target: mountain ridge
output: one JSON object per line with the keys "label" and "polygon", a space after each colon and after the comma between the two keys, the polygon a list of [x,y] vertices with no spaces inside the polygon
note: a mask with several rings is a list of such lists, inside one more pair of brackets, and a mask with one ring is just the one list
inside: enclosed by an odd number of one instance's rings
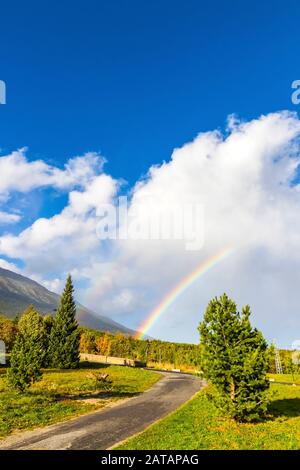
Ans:
{"label": "mountain ridge", "polygon": [[[4,268],[0,268],[0,312],[9,317],[13,317],[23,312],[29,305],[33,305],[41,314],[54,314],[59,304],[60,296],[33,280],[25,276]],[[95,329],[111,332],[112,333],[121,332],[128,335],[135,335],[136,332],[116,322],[105,316],[98,314],[77,302],[77,319],[80,325]]]}

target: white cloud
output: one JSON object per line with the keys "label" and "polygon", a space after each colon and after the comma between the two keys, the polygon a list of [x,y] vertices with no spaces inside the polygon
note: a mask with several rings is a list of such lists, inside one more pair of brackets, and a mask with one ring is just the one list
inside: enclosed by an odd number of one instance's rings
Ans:
{"label": "white cloud", "polygon": [[[134,213],[137,205],[147,208],[149,199],[157,205],[168,202],[174,205],[195,199],[203,204],[205,212],[205,245],[200,252],[187,253],[182,242],[150,241],[122,242],[116,263],[117,269],[112,274],[111,284],[103,306],[108,298],[111,311],[120,312],[121,304],[114,311],[112,298],[117,298],[122,287],[129,287],[135,294],[136,303],[135,310],[147,314],[174,285],[200,262],[226,246],[233,247],[233,256],[215,268],[178,300],[159,321],[151,334],[182,340],[189,339],[192,330],[193,338],[197,337],[196,326],[209,298],[226,290],[241,303],[248,302],[254,306],[256,322],[272,336],[276,334],[276,322],[280,323],[285,314],[282,299],[284,295],[285,309],[297,311],[297,291],[289,288],[296,280],[300,283],[300,211],[299,185],[292,184],[297,167],[300,163],[299,148],[300,123],[296,116],[288,113],[275,113],[247,123],[230,122],[231,128],[225,137],[218,132],[200,134],[194,141],[174,151],[171,161],[151,168],[147,179],[137,183],[133,191],[133,197],[130,212]],[[289,319],[293,318],[293,327],[283,333],[286,339],[300,324],[296,315],[289,313]],[[100,282],[95,270],[97,283],[86,295],[86,300],[97,297]],[[179,325],[175,332],[170,330],[173,324]],[[282,337],[282,326],[277,329]]]}
{"label": "white cloud", "polygon": [[[205,213],[205,241],[203,249],[198,252],[187,252],[182,241],[151,240],[123,241],[112,243],[101,243],[96,237],[97,214],[101,204],[112,202],[120,184],[108,175],[95,173],[91,161],[86,169],[83,159],[62,170],[45,170],[42,162],[38,162],[42,176],[48,183],[58,187],[68,183],[71,189],[67,206],[58,214],[48,219],[41,218],[17,235],[8,234],[0,237],[0,253],[6,256],[23,259],[28,273],[41,276],[54,286],[59,286],[66,272],[71,271],[76,279],[91,284],[80,291],[80,299],[100,313],[116,316],[122,314],[129,325],[137,324],[181,278],[188,274],[198,263],[226,246],[233,247],[233,254],[214,268],[186,292],[167,311],[149,334],[184,341],[197,338],[196,326],[209,299],[226,291],[241,304],[249,303],[253,306],[255,322],[271,337],[276,335],[282,342],[294,339],[295,332],[300,330],[298,287],[300,283],[300,205],[299,184],[294,182],[300,160],[299,151],[300,122],[295,114],[282,112],[267,115],[253,121],[241,123],[235,118],[230,118],[225,136],[216,131],[199,134],[194,141],[174,151],[170,162],[150,168],[148,177],[136,184],[132,191],[130,215],[133,220],[137,207],[148,210],[149,197],[158,208],[162,203],[174,205],[195,199],[203,204]],[[82,187],[71,188],[75,180]]]}
{"label": "white cloud", "polygon": [[20,273],[20,271],[18,267],[13,263],[6,260],[2,258],[0,258],[0,266],[1,268],[13,271],[17,273]]}
{"label": "white cloud", "polygon": [[30,226],[17,235],[9,234],[3,235],[0,239],[0,252],[10,257],[22,259],[26,263],[26,267],[36,276],[42,274],[46,275],[49,271],[54,273],[60,264],[62,275],[76,267],[85,266],[91,257],[95,256],[99,246],[99,242],[96,236],[96,228],[97,220],[96,216],[97,208],[103,204],[110,203],[118,187],[118,183],[105,173],[94,177],[81,191],[70,191],[69,196],[69,203],[60,213],[50,218],[39,218]]}
{"label": "white cloud", "polygon": [[21,217],[19,214],[10,213],[8,212],[0,211],[0,224],[11,224],[20,221]]}
{"label": "white cloud", "polygon": [[52,186],[60,189],[71,188],[77,185],[83,186],[101,170],[103,166],[104,160],[100,155],[90,152],[84,155],[73,158],[68,161],[63,170],[48,164],[42,160],[29,161],[26,155],[26,150],[24,148],[0,157],[0,196],[1,200],[6,200],[13,191],[25,193],[40,187]]}

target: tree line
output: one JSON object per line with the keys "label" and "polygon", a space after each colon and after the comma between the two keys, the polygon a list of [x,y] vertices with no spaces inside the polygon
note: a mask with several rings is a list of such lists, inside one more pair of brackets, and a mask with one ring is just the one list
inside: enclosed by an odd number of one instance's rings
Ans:
{"label": "tree line", "polygon": [[[114,334],[79,326],[79,350],[83,353],[98,354],[107,356],[122,357],[141,361],[149,364],[168,365],[173,367],[198,371],[203,369],[203,347],[199,344],[190,344],[170,342],[152,339],[148,340],[141,340],[119,333]],[[49,367],[57,361],[52,357],[62,353],[60,349],[63,343],[61,339],[62,330],[61,325],[63,318],[60,314],[55,317],[51,315],[39,316],[39,321],[33,321],[41,331],[41,339],[43,347],[43,367]],[[7,353],[11,353],[19,329],[23,329],[23,323],[31,323],[31,317],[36,318],[37,312],[33,315],[34,308],[30,307],[23,315],[24,319],[22,321],[17,317],[12,320],[0,315],[0,340],[4,341]],[[285,373],[297,373],[300,367],[292,363],[292,350],[280,350],[283,369]],[[271,346],[270,362],[268,368],[269,373],[276,373],[274,357]],[[75,318],[74,310],[75,302],[73,301],[71,311],[72,323]],[[52,345],[49,349],[50,333],[55,322],[55,329],[52,333]],[[69,345],[65,345],[63,349],[68,350]],[[77,337],[78,333],[73,335]]]}
{"label": "tree line", "polygon": [[142,340],[120,333],[114,334],[106,332],[102,332],[86,328],[81,327],[80,350],[83,353],[98,354],[107,356],[122,357],[136,360],[147,363],[164,364],[168,364],[174,367],[184,367],[197,370],[201,368],[201,345],[169,342],[154,339],[148,340]]}

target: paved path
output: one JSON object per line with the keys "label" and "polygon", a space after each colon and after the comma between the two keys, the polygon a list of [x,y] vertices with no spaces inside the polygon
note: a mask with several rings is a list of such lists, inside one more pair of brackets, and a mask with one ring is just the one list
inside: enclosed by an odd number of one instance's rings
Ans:
{"label": "paved path", "polygon": [[18,449],[22,450],[29,449],[57,450],[70,449],[89,449],[94,450],[107,449],[119,442],[143,430],[152,423],[173,411],[190,398],[203,387],[204,383],[196,377],[188,374],[164,373],[164,377],[147,391],[138,396],[106,409],[95,412],[58,424],[45,428],[14,435],[0,442],[0,449]]}

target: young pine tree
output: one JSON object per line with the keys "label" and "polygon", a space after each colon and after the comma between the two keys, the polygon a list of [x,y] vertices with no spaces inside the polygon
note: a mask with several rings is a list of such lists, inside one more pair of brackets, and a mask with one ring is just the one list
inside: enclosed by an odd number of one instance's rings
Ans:
{"label": "young pine tree", "polygon": [[73,295],[74,291],[72,280],[70,274],[67,279],[64,291],[61,297],[60,304],[53,323],[50,334],[48,355],[51,366],[55,368],[65,369],[78,367],[79,363],[79,350],[80,334],[76,317],[76,306]]}
{"label": "young pine tree", "polygon": [[224,294],[220,298],[216,298],[210,301],[205,313],[203,321],[199,326],[201,340],[204,350],[204,371],[208,379],[214,384],[218,394],[217,403],[238,421],[252,421],[262,416],[266,411],[268,401],[265,393],[269,386],[266,376],[269,364],[267,345],[261,332],[252,327],[249,319],[251,312],[249,306],[243,307],[241,314],[237,310],[236,304]]}
{"label": "young pine tree", "polygon": [[44,347],[45,343],[45,337],[46,333],[44,327],[43,320],[31,305],[24,313],[18,323],[18,333],[11,353],[10,366],[7,373],[9,383],[14,388],[20,391],[23,391],[28,388],[31,384],[40,379],[42,375],[41,370],[46,352]]}

